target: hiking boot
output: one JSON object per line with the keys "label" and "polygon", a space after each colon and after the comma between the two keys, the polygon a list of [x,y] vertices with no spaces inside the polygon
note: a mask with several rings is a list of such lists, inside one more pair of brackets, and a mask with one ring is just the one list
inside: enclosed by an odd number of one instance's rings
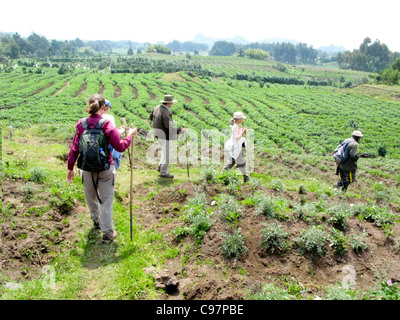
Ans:
{"label": "hiking boot", "polygon": [[169,174],[161,174],[160,177],[163,178],[170,178],[170,179],[174,178],[174,176],[168,173]]}
{"label": "hiking boot", "polygon": [[94,220],[93,221],[93,225],[94,229],[100,229],[99,222]]}
{"label": "hiking boot", "polygon": [[250,179],[251,178],[247,175],[244,175],[244,183],[248,182]]}
{"label": "hiking boot", "polygon": [[117,232],[114,230],[112,235],[108,235],[104,234],[103,237],[102,242],[105,243],[109,243],[116,239],[117,237]]}

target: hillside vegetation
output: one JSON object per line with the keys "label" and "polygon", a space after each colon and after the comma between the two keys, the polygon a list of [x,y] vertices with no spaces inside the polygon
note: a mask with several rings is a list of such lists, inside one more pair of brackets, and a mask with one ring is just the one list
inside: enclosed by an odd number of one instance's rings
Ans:
{"label": "hillside vegetation", "polygon": [[[2,189],[3,193],[0,294],[3,299],[346,299],[399,299],[399,188],[400,184],[399,135],[399,86],[371,85],[368,73],[326,68],[287,65],[280,63],[231,57],[193,57],[187,60],[177,57],[147,54],[140,61],[147,72],[112,72],[126,64],[124,60],[112,60],[113,66],[100,69],[89,65],[90,61],[67,61],[57,65],[35,65],[16,61],[13,69],[0,73],[0,117],[2,129]],[[129,206],[130,169],[126,152],[117,176],[114,210],[114,222],[119,236],[113,244],[101,244],[101,234],[93,229],[84,199],[81,179],[77,176],[72,184],[66,183],[66,160],[77,119],[85,116],[86,103],[90,95],[97,92],[110,100],[117,125],[124,116],[128,123],[150,130],[149,113],[165,94],[172,94],[178,102],[173,107],[173,116],[178,125],[193,129],[201,140],[202,129],[226,130],[233,112],[242,111],[246,116],[246,126],[254,131],[255,153],[251,181],[245,184],[235,171],[221,174],[224,161],[210,165],[190,163],[188,178],[186,162],[173,165],[171,171],[176,177],[171,183],[160,179],[155,165],[146,161],[146,153],[153,143],[151,138],[138,136],[135,141],[133,242],[130,241]],[[332,188],[338,179],[331,153],[356,128],[364,133],[359,149],[376,157],[359,160],[358,182],[351,184],[346,194]],[[158,274],[164,271],[177,286],[160,286]],[[174,68],[172,72],[151,72],[150,66],[164,68]],[[220,141],[212,147],[222,147],[224,141]]]}

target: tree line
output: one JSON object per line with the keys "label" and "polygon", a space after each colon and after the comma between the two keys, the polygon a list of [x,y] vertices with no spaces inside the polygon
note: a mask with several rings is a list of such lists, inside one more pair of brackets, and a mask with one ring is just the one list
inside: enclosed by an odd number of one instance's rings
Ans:
{"label": "tree line", "polygon": [[209,55],[216,56],[227,56],[236,55],[241,57],[248,56],[251,58],[265,59],[265,55],[260,54],[260,51],[268,52],[276,61],[292,64],[300,63],[309,64],[316,64],[318,56],[318,50],[304,43],[299,43],[295,45],[289,42],[277,43],[252,43],[244,45],[225,41],[216,41],[209,52]]}
{"label": "tree line", "polygon": [[366,37],[363,42],[358,49],[351,51],[346,51],[337,55],[337,61],[340,68],[345,69],[349,69],[377,73],[385,69],[399,57],[400,57],[400,52],[391,52],[386,44],[381,43],[377,38],[373,43],[369,37]]}

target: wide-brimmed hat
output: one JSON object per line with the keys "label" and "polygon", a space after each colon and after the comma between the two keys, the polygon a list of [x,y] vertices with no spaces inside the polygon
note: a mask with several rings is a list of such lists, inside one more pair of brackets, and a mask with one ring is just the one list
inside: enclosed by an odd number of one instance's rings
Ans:
{"label": "wide-brimmed hat", "polygon": [[353,132],[352,135],[352,136],[357,137],[361,137],[359,138],[363,137],[363,133],[362,135],[361,131],[357,131],[357,130]]}
{"label": "wide-brimmed hat", "polygon": [[165,103],[174,103],[178,101],[176,100],[174,100],[172,95],[165,95],[164,98],[165,99],[158,102]]}
{"label": "wide-brimmed hat", "polygon": [[246,118],[242,112],[235,112],[233,116],[234,119],[246,119]]}
{"label": "wide-brimmed hat", "polygon": [[110,101],[106,99],[105,102],[105,103],[109,108],[113,108],[111,106],[111,102]]}

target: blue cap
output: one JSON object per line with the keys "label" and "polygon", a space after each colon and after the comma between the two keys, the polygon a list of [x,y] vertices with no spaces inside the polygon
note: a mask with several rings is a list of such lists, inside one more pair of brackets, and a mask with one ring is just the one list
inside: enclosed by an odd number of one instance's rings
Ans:
{"label": "blue cap", "polygon": [[105,100],[105,104],[109,107],[111,108],[111,102],[109,100]]}

